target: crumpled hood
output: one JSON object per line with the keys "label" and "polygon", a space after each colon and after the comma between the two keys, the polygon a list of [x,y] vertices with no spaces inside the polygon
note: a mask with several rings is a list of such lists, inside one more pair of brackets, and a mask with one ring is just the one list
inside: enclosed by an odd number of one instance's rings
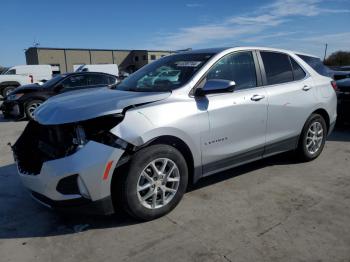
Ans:
{"label": "crumpled hood", "polygon": [[138,92],[120,91],[108,88],[95,88],[91,89],[70,92],[50,98],[37,109],[35,113],[35,118],[40,124],[49,125],[53,125],[69,123],[87,120],[106,115],[108,115],[122,112],[125,107],[146,103],[158,101],[169,97],[170,92]]}

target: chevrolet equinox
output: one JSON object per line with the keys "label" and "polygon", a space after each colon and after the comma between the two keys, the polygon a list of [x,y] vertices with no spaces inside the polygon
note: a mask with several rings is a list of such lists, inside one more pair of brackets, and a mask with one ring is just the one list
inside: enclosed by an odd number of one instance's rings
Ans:
{"label": "chevrolet equinox", "polygon": [[58,209],[77,209],[89,212],[109,214],[120,208],[139,220],[151,220],[166,214],[176,206],[184,195],[188,184],[214,173],[279,153],[294,150],[302,161],[309,161],[318,157],[323,149],[327,135],[331,132],[335,124],[337,101],[334,82],[329,78],[319,74],[294,52],[268,48],[246,47],[207,49],[183,52],[164,57],[144,67],[113,87],[70,92],[50,98],[37,109],[22,134],[12,148],[21,179],[34,198],[46,206]]}

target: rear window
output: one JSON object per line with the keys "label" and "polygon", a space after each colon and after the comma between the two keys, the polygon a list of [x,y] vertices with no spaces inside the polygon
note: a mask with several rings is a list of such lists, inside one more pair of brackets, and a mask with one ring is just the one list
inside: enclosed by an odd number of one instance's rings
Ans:
{"label": "rear window", "polygon": [[293,81],[293,74],[291,64],[289,58],[286,54],[271,52],[260,52],[263,61],[268,85],[272,85],[277,84],[289,82]]}
{"label": "rear window", "polygon": [[297,55],[310,66],[318,73],[321,75],[329,77],[331,76],[331,74],[325,65],[324,66],[320,58],[312,57],[304,55]]}

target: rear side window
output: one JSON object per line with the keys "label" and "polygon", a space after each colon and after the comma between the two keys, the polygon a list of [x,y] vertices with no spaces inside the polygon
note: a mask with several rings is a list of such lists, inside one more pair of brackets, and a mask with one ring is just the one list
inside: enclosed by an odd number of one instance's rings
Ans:
{"label": "rear side window", "polygon": [[230,80],[235,81],[236,85],[235,90],[239,90],[243,89],[252,88],[257,86],[257,82],[255,66],[253,57],[251,52],[238,52],[227,55],[222,58],[211,68],[207,74],[207,80],[212,79],[217,79]]}
{"label": "rear side window", "polygon": [[294,80],[300,80],[304,78],[305,78],[306,74],[304,70],[302,68],[294,59],[290,57],[290,59],[292,66],[293,70]]}
{"label": "rear side window", "polygon": [[90,86],[99,85],[107,85],[109,84],[108,80],[108,76],[96,74],[92,75],[89,75],[89,84]]}
{"label": "rear side window", "polygon": [[266,74],[267,82],[268,85],[272,85],[277,84],[289,82],[293,81],[293,74],[291,64],[288,56],[284,54],[280,53],[270,52],[260,52],[264,65]]}
{"label": "rear side window", "polygon": [[87,80],[86,76],[80,75],[76,76],[72,76],[62,82],[63,87],[66,89],[73,89],[79,87],[87,86]]}
{"label": "rear side window", "polygon": [[314,57],[307,56],[303,55],[297,55],[303,60],[318,73],[321,75],[329,77],[331,74],[327,68],[328,67],[324,66],[321,60],[321,59]]}

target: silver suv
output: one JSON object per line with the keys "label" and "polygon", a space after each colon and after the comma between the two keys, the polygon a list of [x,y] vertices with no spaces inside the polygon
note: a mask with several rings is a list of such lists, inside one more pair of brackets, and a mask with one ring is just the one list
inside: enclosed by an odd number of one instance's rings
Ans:
{"label": "silver suv", "polygon": [[142,220],[150,220],[168,213],[178,204],[185,192],[188,184],[214,173],[282,152],[295,150],[303,161],[310,161],[319,156],[323,149],[327,135],[331,132],[335,123],[337,102],[331,79],[319,74],[293,52],[268,48],[238,47],[234,48],[195,50],[167,56],[146,66],[112,88],[96,89],[63,94],[50,99],[35,111],[35,121],[30,121],[13,148],[20,176],[24,184],[38,201],[55,209],[79,208],[87,212],[113,213],[116,209],[123,209],[136,218]]}

